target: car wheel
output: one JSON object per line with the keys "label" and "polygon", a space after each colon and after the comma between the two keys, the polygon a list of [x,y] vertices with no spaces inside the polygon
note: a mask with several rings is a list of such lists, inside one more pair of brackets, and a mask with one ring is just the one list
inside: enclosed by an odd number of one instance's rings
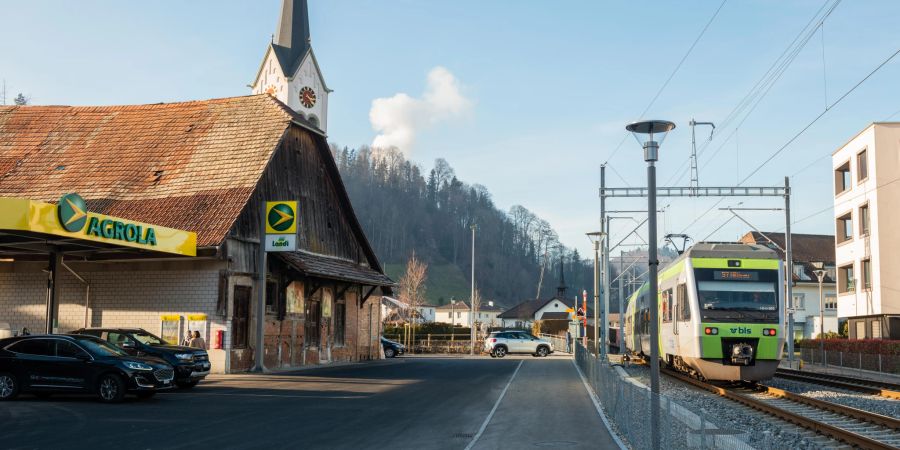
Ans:
{"label": "car wheel", "polygon": [[387,358],[392,358],[396,356],[396,353],[394,349],[392,348],[388,348],[384,350],[385,356]]}
{"label": "car wheel", "polygon": [[135,395],[140,399],[149,399],[155,396],[157,392],[153,391],[141,391],[143,392],[139,392]]}
{"label": "car wheel", "polygon": [[15,376],[9,373],[0,373],[0,401],[11,400],[17,396],[19,392],[19,384]]}
{"label": "car wheel", "polygon": [[190,389],[196,386],[199,382],[199,380],[194,380],[190,381],[176,382],[177,387],[181,389]]}
{"label": "car wheel", "polygon": [[499,347],[495,348],[494,352],[495,356],[499,358],[503,358],[507,354],[507,350],[506,347]]}
{"label": "car wheel", "polygon": [[108,403],[114,403],[121,402],[125,395],[125,386],[121,377],[114,374],[106,374],[101,377],[98,384],[98,395],[101,401]]}
{"label": "car wheel", "polygon": [[539,346],[537,350],[537,355],[540,357],[544,357],[548,356],[549,352],[547,347],[543,346]]}

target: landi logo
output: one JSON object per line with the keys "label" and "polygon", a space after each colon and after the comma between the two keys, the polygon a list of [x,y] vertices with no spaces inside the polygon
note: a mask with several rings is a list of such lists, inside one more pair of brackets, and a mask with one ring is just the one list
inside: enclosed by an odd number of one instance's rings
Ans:
{"label": "landi logo", "polygon": [[73,232],[78,232],[82,230],[87,222],[87,209],[84,200],[78,194],[70,193],[61,197],[58,205],[57,214],[60,224],[66,231]]}
{"label": "landi logo", "polygon": [[274,242],[273,240],[272,246],[277,248],[282,247],[288,247],[291,243],[286,239],[282,237],[277,238]]}
{"label": "landi logo", "polygon": [[267,221],[270,228],[278,232],[284,232],[288,230],[293,226],[295,219],[295,211],[288,203],[278,203],[270,208],[267,217]]}

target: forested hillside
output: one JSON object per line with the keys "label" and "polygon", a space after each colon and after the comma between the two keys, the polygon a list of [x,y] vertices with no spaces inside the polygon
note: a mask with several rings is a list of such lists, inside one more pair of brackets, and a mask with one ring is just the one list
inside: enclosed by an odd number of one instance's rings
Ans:
{"label": "forested hillside", "polygon": [[471,264],[471,224],[476,224],[476,284],[484,298],[508,307],[536,296],[542,261],[546,261],[540,298],[553,297],[559,284],[559,263],[561,254],[565,261],[565,278],[570,298],[585,289],[590,290],[593,282],[592,261],[582,260],[577,252],[560,246],[557,236],[549,224],[519,204],[503,212],[495,206],[487,189],[481,184],[469,184],[458,179],[449,163],[437,158],[432,169],[424,170],[395,150],[350,149],[331,146],[356,213],[389,275],[396,280],[412,251],[429,264],[427,299],[434,304],[446,304],[451,297],[468,299]]}

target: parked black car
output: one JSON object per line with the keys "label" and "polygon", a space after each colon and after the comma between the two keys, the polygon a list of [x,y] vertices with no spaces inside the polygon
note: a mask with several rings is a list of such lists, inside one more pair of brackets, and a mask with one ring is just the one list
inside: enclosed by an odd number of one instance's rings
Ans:
{"label": "parked black car", "polygon": [[383,347],[384,353],[386,358],[392,358],[398,355],[402,355],[406,350],[405,345],[399,343],[385,338],[381,336],[381,342]]}
{"label": "parked black car", "polygon": [[140,398],[151,398],[156,392],[173,386],[174,370],[172,366],[161,360],[153,358],[138,358],[130,356],[118,348],[98,338],[82,335],[32,335],[0,339],[0,401],[14,399],[20,392],[30,392],[42,397],[55,393],[96,393],[103,402],[117,402],[122,400],[127,392],[136,394]]}
{"label": "parked black car", "polygon": [[208,375],[210,370],[210,364],[207,351],[202,349],[170,344],[162,339],[142,329],[118,328],[88,328],[78,330],[72,333],[95,336],[102,339],[120,348],[130,355],[141,357],[150,356],[159,358],[167,362],[175,368],[175,384],[180,388],[192,388]]}

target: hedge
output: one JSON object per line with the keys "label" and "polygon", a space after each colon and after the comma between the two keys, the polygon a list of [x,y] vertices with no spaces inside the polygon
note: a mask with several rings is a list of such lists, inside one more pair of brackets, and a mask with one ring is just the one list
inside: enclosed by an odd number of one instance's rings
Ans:
{"label": "hedge", "polygon": [[[832,339],[825,339],[824,346],[826,351],[834,351],[854,353],[900,356],[900,340],[876,340],[872,339],[866,340]],[[821,341],[813,339],[798,340],[796,346],[799,348],[807,348],[818,349]]]}

